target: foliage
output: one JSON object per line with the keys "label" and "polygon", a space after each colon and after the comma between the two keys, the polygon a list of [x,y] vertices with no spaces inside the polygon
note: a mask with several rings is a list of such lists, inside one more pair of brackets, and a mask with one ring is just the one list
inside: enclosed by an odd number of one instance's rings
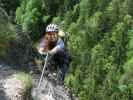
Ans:
{"label": "foliage", "polygon": [[24,86],[24,91],[23,89],[24,93],[28,91],[30,88],[31,90],[32,82],[32,78],[29,74],[22,72],[18,72],[20,73],[16,74],[16,78],[22,81]]}
{"label": "foliage", "polygon": [[7,48],[9,44],[9,41],[13,39],[15,36],[14,25],[9,22],[8,20],[8,16],[4,9],[0,8],[0,55],[4,55]]}
{"label": "foliage", "polygon": [[133,96],[133,87],[132,83],[133,83],[132,79],[133,71],[132,72],[133,54],[132,50],[133,46],[132,44],[133,38],[133,4],[132,0],[21,0],[21,4],[16,11],[16,20],[17,24],[21,25],[24,31],[31,31],[34,41],[45,32],[45,26],[49,23],[53,22],[59,24],[60,28],[70,33],[68,44],[68,49],[70,50],[73,59],[70,65],[69,72],[65,80],[65,84],[69,86],[74,93],[78,96],[80,100],[132,100]]}
{"label": "foliage", "polygon": [[10,16],[15,15],[16,8],[19,6],[20,2],[20,0],[11,0],[13,1],[9,0],[0,0],[0,7],[1,7],[9,14],[7,15],[12,15]]}

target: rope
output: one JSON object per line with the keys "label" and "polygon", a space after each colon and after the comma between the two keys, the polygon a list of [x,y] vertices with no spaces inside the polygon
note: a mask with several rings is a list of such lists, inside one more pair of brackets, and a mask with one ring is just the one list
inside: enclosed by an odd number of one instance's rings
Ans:
{"label": "rope", "polygon": [[47,63],[48,59],[48,53],[47,53],[44,66],[43,69],[40,80],[39,81],[38,88],[36,89],[39,89],[41,84],[42,79],[44,74]]}

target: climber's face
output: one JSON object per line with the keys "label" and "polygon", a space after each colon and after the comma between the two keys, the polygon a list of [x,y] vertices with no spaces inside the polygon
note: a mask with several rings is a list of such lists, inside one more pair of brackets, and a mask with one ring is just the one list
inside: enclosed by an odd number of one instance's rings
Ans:
{"label": "climber's face", "polygon": [[57,41],[58,37],[58,33],[56,32],[48,32],[47,35],[48,35],[48,39],[52,42],[53,42]]}

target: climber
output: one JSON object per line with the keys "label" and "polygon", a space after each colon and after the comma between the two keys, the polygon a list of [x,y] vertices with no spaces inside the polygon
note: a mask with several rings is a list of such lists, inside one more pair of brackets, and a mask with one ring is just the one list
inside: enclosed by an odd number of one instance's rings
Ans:
{"label": "climber", "polygon": [[58,64],[59,68],[59,75],[58,79],[63,83],[65,75],[68,69],[69,61],[69,57],[68,53],[67,53],[65,48],[64,41],[60,38],[58,34],[59,30],[58,26],[55,24],[49,24],[46,28],[46,32],[41,41],[39,46],[38,51],[41,54],[46,54],[44,53],[48,52],[48,54],[52,56],[52,60],[53,60]]}

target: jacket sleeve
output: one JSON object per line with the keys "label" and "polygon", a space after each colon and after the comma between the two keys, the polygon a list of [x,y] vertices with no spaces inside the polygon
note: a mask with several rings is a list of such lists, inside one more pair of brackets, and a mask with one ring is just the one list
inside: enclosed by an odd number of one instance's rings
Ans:
{"label": "jacket sleeve", "polygon": [[50,52],[53,54],[57,53],[58,51],[62,51],[65,47],[63,40],[60,38],[59,38],[56,44],[56,45]]}

